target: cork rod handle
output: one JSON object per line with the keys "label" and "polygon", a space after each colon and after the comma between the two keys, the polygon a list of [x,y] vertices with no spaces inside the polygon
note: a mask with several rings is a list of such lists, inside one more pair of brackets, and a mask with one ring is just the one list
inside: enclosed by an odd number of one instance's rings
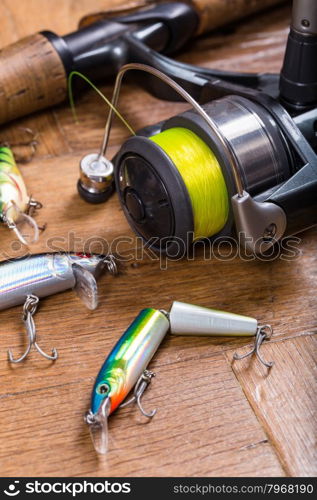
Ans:
{"label": "cork rod handle", "polygon": [[59,103],[65,99],[67,94],[67,78],[62,61],[52,45],[44,35],[38,33],[22,39],[15,43],[4,48],[0,52],[0,124]]}

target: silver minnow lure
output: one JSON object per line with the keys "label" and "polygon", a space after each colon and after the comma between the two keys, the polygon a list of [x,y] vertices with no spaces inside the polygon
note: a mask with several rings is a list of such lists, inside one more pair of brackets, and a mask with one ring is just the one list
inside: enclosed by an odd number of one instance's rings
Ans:
{"label": "silver minnow lure", "polygon": [[19,359],[15,359],[9,350],[9,361],[17,363],[25,359],[33,345],[45,358],[53,360],[57,359],[57,353],[54,348],[51,356],[46,354],[41,350],[36,341],[36,332],[33,317],[35,313],[40,299],[73,288],[77,294],[88,308],[92,310],[98,306],[98,291],[96,279],[101,272],[106,268],[113,274],[118,273],[113,255],[104,256],[87,254],[63,253],[55,254],[39,254],[28,257],[0,263],[0,310],[24,304],[22,318],[25,324],[29,339],[27,350]]}

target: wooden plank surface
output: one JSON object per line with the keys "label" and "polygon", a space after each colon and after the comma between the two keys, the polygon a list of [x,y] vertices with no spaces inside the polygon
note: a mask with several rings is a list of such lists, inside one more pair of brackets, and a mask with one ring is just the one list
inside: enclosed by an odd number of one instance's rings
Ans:
{"label": "wooden plank surface", "polygon": [[[317,231],[313,229],[300,235],[296,258],[277,259],[267,262],[235,258],[205,260],[198,249],[194,261],[160,262],[134,251],[119,277],[104,276],[100,281],[100,308],[89,313],[71,291],[43,300],[36,319],[41,347],[48,351],[55,345],[61,358],[53,365],[33,353],[24,364],[12,367],[7,362],[6,351],[9,346],[18,354],[24,347],[19,307],[0,313],[0,395],[1,431],[0,468],[2,475],[172,475],[243,476],[310,475],[314,470],[308,465],[315,449],[312,437],[314,403],[308,388],[314,384],[313,335],[317,332],[316,293],[316,249]],[[120,236],[131,238],[119,250],[133,250],[135,239],[114,196],[106,205],[90,206],[79,199],[76,190],[78,163],[82,155],[99,147],[106,111],[92,91],[76,98],[80,123],[75,125],[67,104],[0,128],[0,139],[11,143],[19,159],[29,190],[45,205],[36,219],[49,225],[32,253],[50,250],[100,250]],[[152,364],[157,376],[144,399],[147,408],[158,407],[159,412],[152,422],[144,424],[134,407],[122,410],[111,418],[111,450],[105,462],[97,461],[82,416],[89,407],[90,391],[99,366],[114,343],[140,310],[146,306],[168,308],[174,299],[250,315],[272,324],[274,331],[273,341],[264,347],[264,354],[277,362],[268,376],[256,362],[231,365],[232,353],[237,349],[251,347],[250,340],[167,337]],[[229,69],[257,71],[279,71],[287,33],[288,7],[281,7],[196,41],[178,58],[187,62]],[[53,17],[43,6],[44,0],[25,2],[4,0],[0,7],[4,27],[0,36],[3,44],[45,27],[63,34],[75,28],[77,19],[91,10],[91,3],[83,0],[60,2],[60,16]],[[185,105],[158,101],[135,86],[126,84],[123,89],[120,105],[121,112],[136,128],[161,119],[183,110]],[[6,229],[0,227],[0,260],[20,256],[25,252]],[[127,135],[123,127],[116,123],[113,130],[110,152],[115,152]],[[33,131],[37,142],[35,153],[26,145],[27,127]],[[296,428],[296,432],[280,432],[285,420],[288,429]],[[93,7],[96,11],[108,2],[99,0]],[[111,96],[111,85],[104,85],[101,89]],[[261,388],[259,401],[256,386]]]}
{"label": "wooden plank surface", "polygon": [[[256,363],[245,360],[241,364],[233,363],[234,372],[243,387],[246,395],[259,419],[263,424],[269,438],[275,445],[278,455],[288,475],[293,476],[316,476],[317,470],[316,439],[316,401],[317,397],[316,384],[317,340],[315,335],[305,334],[291,339],[275,340],[263,346],[263,355],[268,359],[274,360],[274,365],[268,375],[266,369]],[[226,353],[230,360],[230,353]],[[287,368],[287,376],[284,375]]]}
{"label": "wooden plank surface", "polygon": [[[146,408],[159,408],[157,418],[145,423],[133,407],[118,412],[110,421],[110,451],[105,460],[98,460],[92,448],[88,431],[84,425],[82,417],[89,404],[89,395],[93,379],[83,374],[93,372],[97,361],[101,363],[103,354],[100,348],[98,353],[95,345],[95,354],[89,358],[85,357],[85,366],[81,365],[81,376],[74,369],[74,375],[61,385],[50,385],[46,389],[28,390],[2,397],[0,413],[2,420],[7,422],[5,434],[1,434],[1,443],[5,437],[7,444],[0,454],[0,458],[7,474],[14,474],[18,468],[26,474],[65,475],[116,475],[141,476],[180,475],[191,476],[210,475],[225,476],[234,474],[256,476],[262,473],[266,475],[283,475],[283,470],[255,416],[252,412],[231,370],[221,354],[198,360],[194,368],[189,362],[169,361],[168,356],[159,354],[152,366],[157,373],[157,377],[144,401]],[[17,415],[22,404],[24,415],[32,415],[32,419],[17,428],[15,419],[12,414]],[[61,364],[65,365],[66,359],[63,352],[64,359]]]}

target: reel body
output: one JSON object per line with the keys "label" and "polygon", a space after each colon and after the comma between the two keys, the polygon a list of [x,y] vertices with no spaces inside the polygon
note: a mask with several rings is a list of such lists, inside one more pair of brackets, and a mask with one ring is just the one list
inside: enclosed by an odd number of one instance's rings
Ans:
{"label": "reel body", "polygon": [[[283,130],[266,108],[251,100],[237,95],[230,95],[201,106],[212,119],[222,139],[208,125],[195,110],[190,110],[152,127],[148,127],[124,143],[115,159],[115,178],[117,191],[125,214],[133,230],[155,251],[177,256],[190,246],[196,238],[195,231],[195,207],[192,202],[190,189],[194,187],[186,185],[180,171],[169,154],[155,142],[155,137],[166,131],[179,128],[189,130],[201,139],[214,154],[220,166],[225,183],[228,200],[232,199],[238,192],[231,167],[229,154],[234,156],[243,189],[256,200],[264,201],[277,187],[282,185],[294,175],[301,165],[287,138],[287,131]],[[229,211],[223,226],[214,234],[204,234],[205,237],[224,237],[233,234],[235,215],[230,202]],[[198,165],[192,164],[192,175],[198,177],[205,174]],[[306,121],[302,119],[298,121],[302,128],[308,128]],[[207,218],[215,217],[213,213],[206,213]]]}
{"label": "reel body", "polygon": [[[246,74],[217,71],[177,62],[147,48],[135,37],[125,34],[135,63],[124,65],[118,73],[99,157],[101,163],[107,148],[114,109],[117,105],[123,76],[128,71],[132,71],[134,79],[146,85],[151,93],[162,99],[175,100],[183,99],[193,106],[191,110],[158,124],[147,127],[125,142],[113,161],[116,187],[123,210],[133,230],[142,237],[146,245],[158,252],[168,252],[169,256],[183,255],[195,240],[230,236],[234,231],[252,252],[262,254],[284,236],[295,234],[317,223],[317,89],[315,72],[309,70],[317,54],[314,2],[308,0],[305,5],[299,0],[294,0],[290,35],[281,74]],[[88,202],[100,195],[92,192],[87,176],[82,178],[81,194]],[[302,65],[294,71],[292,65],[295,56]],[[147,72],[148,78],[143,78],[140,72]],[[296,30],[296,44],[291,40]],[[299,12],[306,14],[301,21]],[[89,191],[89,199],[84,194]]]}

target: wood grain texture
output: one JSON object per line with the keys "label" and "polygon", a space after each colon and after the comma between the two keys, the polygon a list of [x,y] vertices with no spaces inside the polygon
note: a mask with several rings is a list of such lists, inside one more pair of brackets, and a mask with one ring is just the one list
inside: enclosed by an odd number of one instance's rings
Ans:
{"label": "wood grain texture", "polygon": [[[117,248],[114,243],[111,249],[129,256],[119,277],[103,276],[100,281],[100,307],[94,312],[87,311],[72,291],[42,300],[36,320],[40,345],[47,351],[56,346],[61,358],[53,365],[33,352],[23,365],[9,366],[5,352],[10,346],[17,355],[24,347],[20,307],[0,312],[0,399],[1,429],[0,472],[4,475],[70,475],[75,476],[164,475],[251,476],[308,475],[311,471],[308,462],[313,453],[313,418],[309,387],[313,387],[312,334],[317,333],[316,254],[317,229],[300,234],[295,256],[282,259],[276,255],[270,262],[232,257],[205,259],[202,248],[197,248],[195,258],[188,261],[160,261],[142,254],[114,196],[106,205],[91,206],[79,199],[76,190],[79,161],[83,154],[96,151],[99,146],[107,111],[95,94],[89,91],[76,97],[79,124],[75,124],[67,104],[0,128],[0,140],[9,142],[22,162],[20,166],[31,193],[45,205],[36,220],[48,225],[33,253],[51,250],[105,251],[120,235],[128,238]],[[144,399],[147,408],[158,407],[158,413],[151,423],[144,423],[133,406],[118,412],[111,419],[111,451],[104,463],[97,460],[82,418],[89,405],[90,391],[100,365],[112,346],[141,309],[146,306],[168,308],[174,299],[253,316],[273,325],[274,339],[264,346],[263,354],[277,362],[269,376],[260,377],[261,367],[256,362],[231,365],[233,351],[252,347],[251,339],[167,337],[151,365],[157,375]],[[211,67],[256,71],[277,71],[281,64],[287,32],[288,7],[281,7],[235,26],[196,40],[178,59]],[[74,29],[79,18],[91,11],[91,1],[55,0],[54,10],[60,8],[60,15],[54,17],[45,0],[5,1],[0,4],[0,12],[5,20],[0,36],[4,44],[45,27],[62,34]],[[186,109],[184,104],[159,101],[131,84],[124,84],[119,109],[136,129]],[[0,260],[23,255],[25,251],[6,228],[0,227]],[[117,121],[113,128],[109,155],[114,153],[128,134]],[[94,9],[103,9],[108,2],[95,0]],[[261,386],[261,402],[255,398],[255,385]],[[109,98],[112,87],[107,83],[101,87]],[[32,129],[37,145],[31,146],[31,136],[25,129]],[[287,392],[287,402],[277,388],[279,383]],[[290,431],[281,432],[284,418]]]}
{"label": "wood grain texture", "polygon": [[[54,7],[51,0],[1,0],[0,9],[1,18],[5,20],[0,33],[0,44],[2,47],[23,37],[46,29],[50,29],[60,35],[64,35],[77,29],[80,18],[95,10],[101,10],[109,8],[109,0],[94,0],[93,3],[89,0],[54,0]],[[138,4],[138,0],[111,0],[111,8],[115,9],[119,8],[123,5],[133,5]]]}
{"label": "wood grain texture", "polygon": [[[287,0],[185,0],[183,1],[191,5],[198,15],[198,19],[197,34],[205,33],[237,20],[281,3]],[[103,19],[112,15],[126,14],[140,8],[146,7],[155,2],[151,0],[137,0],[133,2],[128,2],[120,7],[109,7],[103,12],[96,12],[83,17],[80,22],[80,26],[86,26],[96,21]],[[160,0],[155,3],[163,3],[169,0]]]}
{"label": "wood grain texture", "polygon": [[[66,384],[50,386],[43,390],[30,390],[1,397],[0,419],[6,422],[6,431],[0,430],[1,441],[9,443],[0,451],[0,461],[7,474],[14,474],[18,467],[27,475],[34,474],[120,476],[159,475],[211,476],[245,475],[258,476],[260,471],[266,475],[283,475],[283,471],[266,438],[224,358],[220,355],[202,360],[194,367],[186,362],[169,362],[159,354],[152,366],[158,375],[144,399],[147,408],[159,407],[157,417],[150,423],[139,417],[134,408],[128,408],[116,413],[110,421],[110,451],[105,460],[98,460],[92,448],[88,431],[83,424],[83,414],[89,406],[89,395],[93,380],[83,374],[94,371],[96,363],[102,361],[103,353],[96,350],[95,355],[85,360],[80,378],[76,376]],[[19,409],[22,404],[25,414],[32,416],[28,424],[28,434],[19,423]],[[195,379],[194,394],[191,380]],[[227,412],[226,407],[231,407],[231,413]],[[35,448],[37,459],[34,464]]]}
{"label": "wood grain texture", "polygon": [[[275,364],[268,374],[264,367],[256,363],[245,360],[240,364],[234,363],[233,368],[236,375],[243,388],[246,395],[259,419],[263,424],[268,436],[274,443],[280,459],[288,475],[293,476],[316,476],[317,470],[316,437],[316,430],[315,425],[317,413],[316,367],[317,357],[317,336],[307,334],[295,338],[278,341],[273,340],[263,346],[263,355],[268,359],[273,359]],[[287,368],[287,376],[284,375]],[[226,355],[230,358],[230,353]]]}
{"label": "wood grain texture", "polygon": [[220,26],[226,23],[236,21],[242,17],[250,15],[256,12],[273,6],[280,2],[280,0],[190,0],[191,5],[192,4],[199,14],[200,20],[198,32],[201,33],[207,32]]}

